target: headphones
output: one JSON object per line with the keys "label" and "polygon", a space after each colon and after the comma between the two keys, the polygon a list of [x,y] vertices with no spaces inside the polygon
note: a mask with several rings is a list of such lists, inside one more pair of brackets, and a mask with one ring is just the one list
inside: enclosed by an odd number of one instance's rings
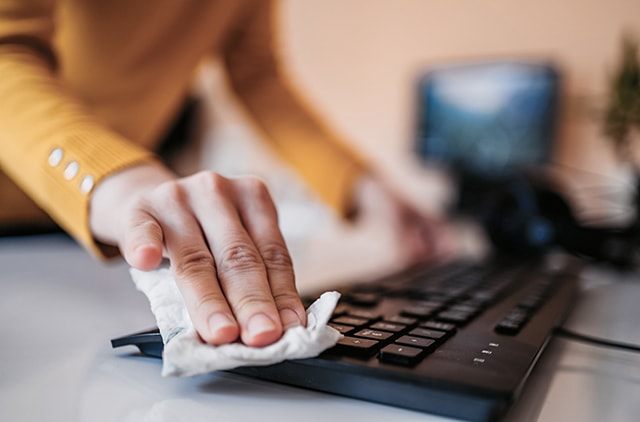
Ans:
{"label": "headphones", "polygon": [[621,268],[632,268],[640,265],[640,195],[636,197],[636,219],[627,227],[595,227],[582,225],[576,217],[571,206],[549,180],[533,174],[522,174],[511,177],[507,180],[482,184],[474,183],[474,187],[466,186],[466,190],[475,189],[473,204],[466,203],[466,208],[478,219],[496,250],[503,254],[523,256],[539,255],[555,247],[560,247],[575,255]]}

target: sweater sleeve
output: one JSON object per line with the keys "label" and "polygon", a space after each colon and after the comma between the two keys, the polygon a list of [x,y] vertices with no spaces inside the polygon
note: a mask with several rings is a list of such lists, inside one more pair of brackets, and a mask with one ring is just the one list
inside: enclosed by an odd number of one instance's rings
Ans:
{"label": "sweater sleeve", "polygon": [[305,103],[303,98],[288,81],[281,69],[277,58],[275,22],[276,11],[271,1],[252,2],[251,8],[237,25],[225,45],[223,56],[232,88],[266,139],[281,157],[293,165],[305,179],[331,207],[343,215],[348,214],[354,181],[365,169],[364,161],[341,140]]}
{"label": "sweater sleeve", "polygon": [[1,0],[0,8],[0,165],[7,174],[18,185],[65,230],[94,254],[104,256],[103,252],[93,239],[89,229],[89,201],[92,190],[104,177],[127,166],[153,159],[151,153],[127,141],[96,120],[64,85],[58,76],[55,53],[53,47],[56,2],[52,0]]}

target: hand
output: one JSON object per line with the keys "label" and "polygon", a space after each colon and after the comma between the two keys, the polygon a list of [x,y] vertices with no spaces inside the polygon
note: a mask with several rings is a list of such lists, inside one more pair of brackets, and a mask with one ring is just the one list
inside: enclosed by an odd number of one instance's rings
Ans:
{"label": "hand", "polygon": [[95,190],[91,200],[90,227],[96,239],[104,243],[118,246],[127,262],[133,267],[143,270],[151,270],[157,267],[164,257],[168,258],[194,326],[204,341],[216,345],[233,342],[239,337],[248,346],[266,346],[280,338],[284,329],[294,325],[306,325],[306,313],[296,291],[292,263],[278,226],[276,209],[264,184],[258,179],[251,177],[229,179],[212,172],[202,172],[186,178],[178,178],[163,166],[146,164],[123,170],[105,179]]}
{"label": "hand", "polygon": [[448,224],[428,213],[419,211],[377,178],[371,175],[364,175],[356,185],[354,195],[356,220],[368,221],[372,224],[384,224],[390,227],[393,234],[394,246],[398,259],[402,261],[400,266],[407,267],[424,263],[436,259],[445,259],[452,254],[454,237]]}

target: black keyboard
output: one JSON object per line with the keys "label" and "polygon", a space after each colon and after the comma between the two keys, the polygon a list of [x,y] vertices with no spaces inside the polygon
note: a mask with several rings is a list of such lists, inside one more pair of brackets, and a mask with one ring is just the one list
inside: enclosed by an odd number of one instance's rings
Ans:
{"label": "black keyboard", "polygon": [[[579,267],[566,260],[563,264],[516,264],[495,261],[482,264],[457,262],[442,266],[417,269],[340,289],[342,296],[329,324],[345,335],[336,345],[316,358],[286,361],[272,366],[237,368],[233,372],[287,384],[410,409],[473,421],[490,421],[500,419],[517,397],[555,328],[566,316],[576,292]],[[136,344],[144,354],[161,357],[162,341],[157,329],[111,340],[113,347]]]}

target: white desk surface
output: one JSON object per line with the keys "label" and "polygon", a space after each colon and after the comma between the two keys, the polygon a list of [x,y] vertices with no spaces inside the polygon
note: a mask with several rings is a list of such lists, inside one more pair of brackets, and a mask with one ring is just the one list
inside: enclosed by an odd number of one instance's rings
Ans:
{"label": "white desk surface", "polygon": [[[0,420],[5,421],[270,421],[340,421],[344,420],[389,421],[436,421],[444,419],[411,411],[256,380],[228,373],[220,373],[181,379],[160,377],[160,360],[130,355],[133,350],[111,349],[109,340],[114,337],[152,327],[154,320],[145,297],[135,290],[124,264],[105,265],[95,261],[71,241],[61,236],[0,239],[0,340]],[[640,354],[608,349],[555,338],[537,366],[520,399],[507,419],[517,421],[636,421],[640,416]],[[567,325],[577,331],[627,342],[640,343],[640,281],[637,275],[615,276],[603,269],[587,273],[579,303]]]}

